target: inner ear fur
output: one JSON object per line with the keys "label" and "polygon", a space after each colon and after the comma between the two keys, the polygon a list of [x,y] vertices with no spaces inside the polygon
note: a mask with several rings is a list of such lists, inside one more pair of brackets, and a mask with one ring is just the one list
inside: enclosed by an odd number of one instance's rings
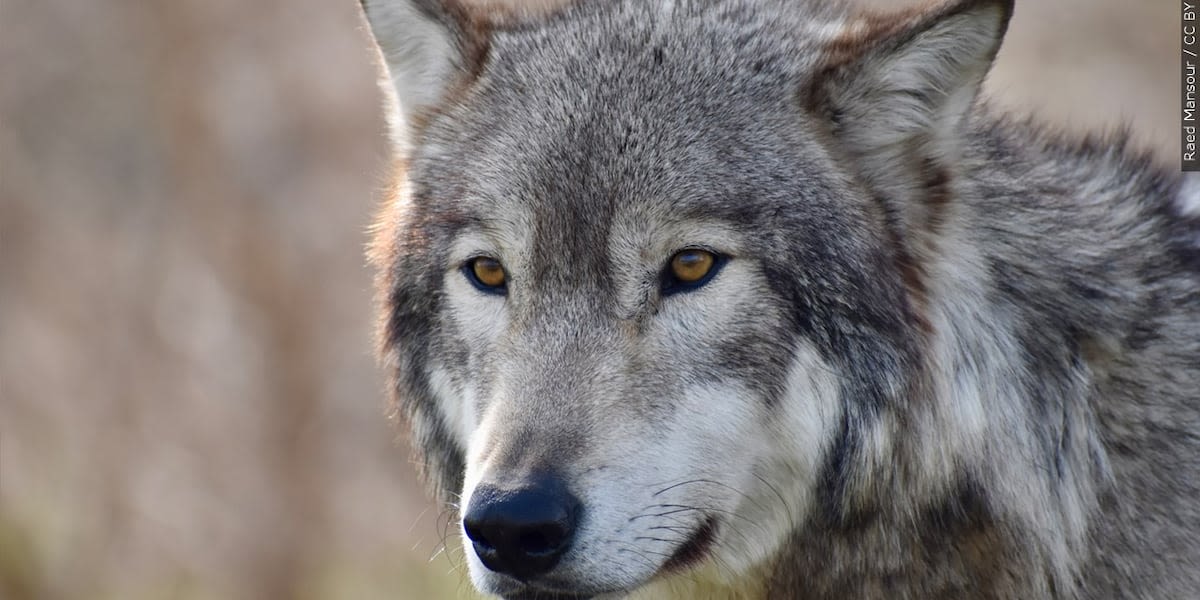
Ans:
{"label": "inner ear fur", "polygon": [[887,200],[902,205],[895,207],[906,228],[920,225],[912,220],[923,212],[917,204],[945,198],[937,189],[953,178],[953,166],[961,153],[964,127],[986,75],[998,51],[1012,14],[1013,0],[954,0],[940,5],[891,14],[865,13],[848,19],[840,34],[826,45],[810,89],[803,99],[808,109],[828,124],[839,153],[851,162],[865,183]]}

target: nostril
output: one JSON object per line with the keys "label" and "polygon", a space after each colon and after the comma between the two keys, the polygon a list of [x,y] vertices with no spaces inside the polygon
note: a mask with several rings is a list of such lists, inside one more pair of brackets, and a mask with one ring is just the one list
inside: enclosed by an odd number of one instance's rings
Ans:
{"label": "nostril", "polygon": [[579,504],[557,478],[543,476],[537,479],[522,481],[523,485],[514,489],[482,484],[473,493],[462,524],[477,556],[488,569],[525,580],[544,574],[554,568],[571,543],[580,511]]}
{"label": "nostril", "polygon": [[464,529],[467,536],[473,543],[477,547],[482,547],[487,550],[495,549],[487,539],[480,525],[469,520],[464,520]]}
{"label": "nostril", "polygon": [[522,550],[528,555],[541,556],[552,554],[561,548],[564,536],[560,527],[548,527],[537,530],[533,530],[522,532],[519,537],[519,544]]}

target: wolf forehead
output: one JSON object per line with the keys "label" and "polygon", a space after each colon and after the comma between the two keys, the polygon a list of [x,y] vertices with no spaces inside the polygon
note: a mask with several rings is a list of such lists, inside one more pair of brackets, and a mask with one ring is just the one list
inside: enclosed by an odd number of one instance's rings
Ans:
{"label": "wolf forehead", "polygon": [[[412,178],[450,189],[462,206],[484,212],[506,198],[519,198],[522,203],[549,201],[558,209],[573,198],[588,205],[588,212],[602,211],[610,201],[624,206],[643,197],[673,201],[683,213],[699,202],[710,215],[715,201],[735,199],[744,206],[750,188],[777,189],[779,173],[824,173],[830,170],[818,154],[803,152],[814,145],[814,132],[805,131],[798,116],[805,66],[797,57],[816,57],[818,52],[801,48],[808,40],[770,20],[754,21],[755,13],[696,11],[681,6],[671,15],[662,14],[660,6],[581,2],[539,25],[499,28],[489,33],[486,53],[464,54],[463,78],[447,97],[420,116]],[[807,182],[812,187],[824,184],[814,177]]]}
{"label": "wolf forehead", "polygon": [[[528,232],[540,238],[539,250],[550,251],[564,243],[593,250],[607,246],[615,222],[630,220],[666,231],[681,221],[719,220],[737,233],[753,234],[782,217],[796,217],[820,226],[800,233],[793,242],[811,241],[809,260],[827,259],[829,234],[872,225],[868,206],[846,206],[845,181],[819,143],[823,132],[804,120],[801,99],[807,66],[796,58],[818,54],[798,47],[816,42],[765,18],[761,23],[742,13],[660,14],[655,7],[582,3],[535,27],[500,28],[489,33],[487,53],[463,59],[482,61],[448,98],[421,116],[407,172],[415,203],[436,216],[479,229]],[[553,232],[570,232],[558,240]]]}
{"label": "wolf forehead", "polygon": [[753,123],[753,113],[769,112],[795,90],[797,79],[823,61],[819,50],[841,17],[821,17],[831,24],[827,27],[813,27],[811,20],[771,9],[770,2],[745,3],[723,0],[705,2],[658,3],[652,2],[576,2],[543,21],[508,26],[492,24],[479,45],[483,51],[462,53],[462,71],[477,79],[469,88],[475,101],[486,100],[486,108],[511,119],[529,113],[562,122],[590,113],[612,113],[621,109],[634,118],[637,106],[668,103],[678,109],[673,116],[655,115],[674,126],[699,124],[688,119],[710,116],[709,112],[737,109],[747,114],[743,125]]}

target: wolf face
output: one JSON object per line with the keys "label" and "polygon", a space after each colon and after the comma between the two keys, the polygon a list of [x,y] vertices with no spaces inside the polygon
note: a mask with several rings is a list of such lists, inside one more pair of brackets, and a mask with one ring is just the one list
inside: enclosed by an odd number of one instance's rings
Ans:
{"label": "wolf face", "polygon": [[[1077,517],[1095,502],[1090,487],[1063,475],[1053,483],[1029,483],[996,458],[1001,445],[1020,457],[1042,451],[1046,437],[1020,429],[1037,418],[999,399],[1024,397],[1025,356],[1002,314],[981,322],[972,308],[992,292],[980,282],[987,267],[959,228],[950,198],[963,190],[964,125],[1011,13],[1011,2],[971,0],[886,18],[781,1],[591,2],[511,10],[447,0],[376,0],[363,2],[393,82],[399,175],[379,223],[372,255],[380,270],[382,349],[399,405],[439,494],[457,499],[470,574],[480,591],[507,597],[584,597],[626,593],[690,569],[707,567],[726,582],[774,568],[820,531],[873,539],[880,577],[899,581],[897,555],[910,555],[916,528],[940,527],[969,540],[954,564],[990,560],[981,540],[1028,562],[1035,591],[1072,572],[1046,548],[1076,544],[1085,535]],[[1090,433],[1075,433],[1049,450],[1088,473],[1105,468]],[[1023,528],[1055,537],[1023,559],[1012,532]],[[1086,407],[1062,412],[1061,426],[1095,420]],[[935,548],[919,552],[921,560],[944,560]],[[1071,372],[1062,386],[1088,387]],[[996,526],[1000,512],[1019,525]],[[1067,497],[1073,509],[1050,511]],[[997,508],[1010,496],[1018,508]]]}
{"label": "wolf face", "polygon": [[[845,15],[816,13],[793,23],[728,4],[591,3],[530,23],[511,14],[483,25],[462,6],[396,1],[366,4],[400,97],[413,149],[403,162],[404,178],[384,216],[376,251],[387,296],[383,344],[397,376],[397,392],[443,494],[459,497],[471,577],[484,592],[512,596],[549,592],[585,596],[633,590],[654,578],[707,562],[731,578],[768,560],[791,531],[820,508],[835,516],[844,510],[848,461],[868,460],[865,423],[915,385],[915,310],[885,233],[886,214],[854,173],[839,165],[842,147],[828,111],[855,110],[853,102],[840,104],[830,74],[848,62],[845,31],[867,34],[865,22],[848,26]],[[936,15],[967,26],[930,32],[896,54],[886,76],[862,66],[864,83],[845,78],[853,94],[874,94],[929,121],[880,126],[874,134],[910,141],[916,153],[941,115],[937,114],[965,84],[967,105],[978,81],[948,54],[965,50],[976,64],[990,60],[1006,15],[1000,4]],[[906,98],[888,88],[907,75],[917,90],[946,90],[927,98]],[[946,73],[926,73],[905,62],[904,52],[939,60]],[[907,172],[894,183],[901,189],[915,176]]]}

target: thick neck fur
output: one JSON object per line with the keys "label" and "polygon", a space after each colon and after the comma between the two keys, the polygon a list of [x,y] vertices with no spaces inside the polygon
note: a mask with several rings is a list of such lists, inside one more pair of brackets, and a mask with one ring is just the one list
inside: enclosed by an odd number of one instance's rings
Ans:
{"label": "thick neck fur", "polygon": [[[886,478],[876,502],[845,520],[818,516],[796,530],[763,579],[760,572],[723,585],[715,578],[684,576],[655,585],[652,597],[759,598],[1058,598],[1113,597],[1130,588],[1121,578],[1122,562],[1196,560],[1195,542],[1179,541],[1178,556],[1157,559],[1151,541],[1164,532],[1140,533],[1137,524],[1120,518],[1132,498],[1154,498],[1167,520],[1195,514],[1198,446],[1194,436],[1154,456],[1137,453],[1151,441],[1164,414],[1182,415],[1179,429],[1196,431],[1198,406],[1177,400],[1197,395],[1185,387],[1200,380],[1200,304],[1195,296],[1197,243],[1171,234],[1190,230],[1167,226],[1180,178],[1144,166],[1145,159],[1126,154],[1120,144],[1104,153],[1043,140],[1030,130],[1010,125],[1003,129],[979,126],[960,170],[948,182],[953,201],[943,206],[936,235],[925,239],[915,259],[922,262],[927,373],[923,398],[910,398],[881,417],[879,443],[888,446],[894,461],[866,478]],[[1189,284],[1172,285],[1171,272],[1193,278]],[[1018,160],[1015,146],[1042,149]],[[910,431],[887,440],[886,431]],[[1136,483],[1121,478],[1127,473],[1138,474]],[[1142,424],[1114,429],[1112,423]],[[1158,591],[1172,594],[1171,582]]]}
{"label": "thick neck fur", "polygon": [[[924,231],[913,258],[921,263],[929,336],[925,346],[930,386],[927,398],[913,398],[883,418],[882,431],[908,431],[912,446],[892,445],[893,469],[873,476],[895,478],[879,505],[889,508],[852,523],[815,523],[798,533],[777,565],[771,598],[1024,598],[1109,596],[1122,586],[1113,565],[1092,563],[1097,544],[1108,544],[1104,552],[1154,555],[1153,535],[1139,533],[1133,523],[1113,525],[1120,502],[1143,495],[1165,504],[1162,516],[1195,515],[1187,500],[1195,495],[1197,439],[1188,436],[1162,456],[1139,455],[1137,450],[1155,448],[1155,428],[1168,413],[1184,420],[1174,426],[1195,432],[1197,406],[1179,400],[1196,397],[1195,382],[1200,381],[1200,307],[1195,296],[1197,244],[1171,205],[1179,191],[1179,178],[1162,173],[1117,144],[1069,146],[1042,140],[1022,127],[981,128],[948,181],[950,201],[941,205],[936,232]],[[1140,474],[1143,483],[1134,486],[1120,478],[1126,471]],[[1093,540],[1098,529],[1123,528],[1127,531]],[[1109,423],[1141,423],[1144,427],[1110,429]],[[1180,554],[1195,561],[1194,543]]]}

